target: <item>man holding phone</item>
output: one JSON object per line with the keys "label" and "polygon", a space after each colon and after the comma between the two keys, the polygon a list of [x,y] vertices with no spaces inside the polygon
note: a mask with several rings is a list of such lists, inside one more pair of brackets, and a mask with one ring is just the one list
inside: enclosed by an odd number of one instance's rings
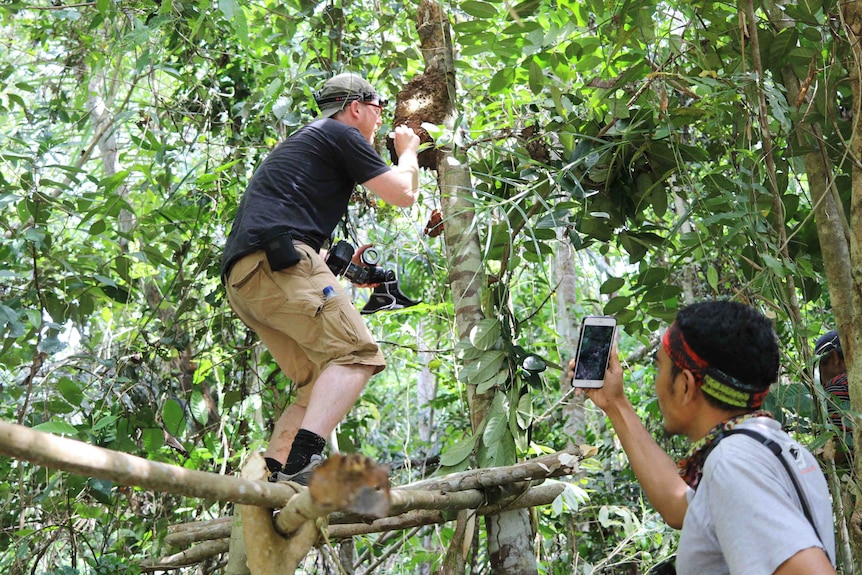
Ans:
{"label": "man holding phone", "polygon": [[[677,465],[651,436],[623,391],[623,372],[615,347],[612,351],[602,388],[586,388],[586,395],[606,413],[649,500],[670,526],[681,530],[675,571],[680,574],[715,575],[731,573],[834,574],[835,550],[831,506],[827,484],[812,454],[789,437],[769,413],[759,409],[779,371],[778,340],[768,319],[749,306],[730,301],[708,301],[683,308],[664,336],[656,355],[656,393],[667,433],[687,436],[693,443],[690,454]],[[781,447],[779,454],[768,446]],[[751,433],[768,441],[753,439]],[[574,359],[569,366],[574,373]]]}

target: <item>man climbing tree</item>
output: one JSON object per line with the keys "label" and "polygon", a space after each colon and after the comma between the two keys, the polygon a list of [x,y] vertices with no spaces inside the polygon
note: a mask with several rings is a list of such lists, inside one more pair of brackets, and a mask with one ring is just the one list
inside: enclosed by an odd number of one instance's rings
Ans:
{"label": "man climbing tree", "polygon": [[[360,183],[388,203],[405,208],[414,203],[419,195],[417,153],[419,138],[409,127],[396,127],[393,136],[399,164],[390,169],[372,147],[385,103],[369,83],[354,73],[344,73],[329,79],[315,95],[320,117],[281,143],[256,171],[242,199],[224,252],[222,274],[231,306],[244,323],[258,334],[284,373],[289,376],[296,386],[296,397],[279,418],[265,455],[272,481],[293,481],[306,485],[310,473],[321,461],[327,437],[356,401],[372,375],[385,369],[385,360],[351,300],[321,256],[320,251],[347,210],[355,184]],[[360,265],[361,247],[354,255],[355,264]]]}

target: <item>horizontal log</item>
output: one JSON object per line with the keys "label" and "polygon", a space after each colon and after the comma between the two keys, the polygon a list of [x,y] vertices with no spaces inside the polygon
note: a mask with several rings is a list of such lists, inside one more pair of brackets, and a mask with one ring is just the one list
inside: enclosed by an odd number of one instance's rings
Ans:
{"label": "horizontal log", "polygon": [[[416,509],[397,516],[384,518],[368,523],[329,525],[328,532],[330,540],[337,540],[359,535],[400,530],[427,525],[446,523],[451,518],[441,510],[430,510]],[[514,499],[504,510],[513,510],[551,504],[565,488],[562,482],[550,482],[530,489]],[[154,563],[147,565],[145,570],[154,570],[153,566],[158,565],[158,569],[168,569],[186,566],[186,564],[171,564],[165,556]],[[211,549],[221,553],[227,552],[230,530],[229,524],[224,531],[224,538],[216,540],[220,545],[212,545]],[[501,511],[498,505],[480,506],[476,512],[480,516]]]}
{"label": "horizontal log", "polygon": [[[451,514],[443,511],[456,511],[462,509],[477,508],[480,515],[498,512],[502,509],[518,509],[549,504],[566,488],[563,483],[554,481],[533,487],[523,493],[516,493],[501,501],[484,505],[487,498],[486,493],[476,490],[457,493],[445,500],[450,506],[441,505],[444,500],[433,501],[434,509],[410,509],[410,504],[419,501],[425,501],[427,494],[411,501],[404,501],[396,491],[391,492],[393,515],[370,522],[357,522],[356,516],[340,513],[329,515],[329,535],[332,540],[357,535],[403,529],[425,525],[443,523],[449,520]],[[201,529],[180,534],[169,534],[165,539],[165,543],[177,547],[182,548],[207,539],[222,539],[230,536],[230,523],[221,522],[204,525]]]}
{"label": "horizontal log", "polygon": [[168,533],[177,533],[196,530],[206,526],[221,523],[229,523],[232,521],[232,517],[219,517],[211,520],[201,521],[197,521],[185,523],[168,525],[167,528]]}
{"label": "horizontal log", "polygon": [[494,487],[515,482],[559,477],[574,474],[579,468],[580,460],[584,458],[585,449],[578,446],[574,446],[568,449],[508,466],[470,470],[451,474],[441,477],[434,477],[393,488],[394,491],[421,489],[453,491]]}
{"label": "horizontal log", "polygon": [[[431,510],[417,509],[398,516],[384,518],[368,523],[360,523],[340,525],[329,525],[329,537],[334,540],[358,535],[404,529],[424,525],[443,523],[455,517],[440,510]],[[481,516],[507,511],[533,507],[550,504],[565,490],[565,484],[554,481],[534,487],[523,493],[512,495],[509,503],[499,502],[478,507],[477,514]]]}
{"label": "horizontal log", "polygon": [[167,534],[164,539],[164,544],[170,547],[183,549],[189,547],[197,542],[209,540],[221,539],[230,534],[232,521],[233,517],[226,517],[224,522],[216,520],[204,523],[196,528],[189,528]]}
{"label": "horizontal log", "polygon": [[229,538],[201,542],[187,549],[172,555],[163,557],[152,563],[142,563],[140,566],[142,572],[147,572],[174,569],[195,565],[213,556],[220,554],[227,553],[229,549]]}
{"label": "horizontal log", "polygon": [[[399,516],[418,509],[431,510],[458,510],[468,508],[477,508],[487,502],[488,496],[484,491],[474,489],[454,492],[417,490],[405,491],[391,491],[390,517]],[[200,541],[223,538],[230,533],[230,520],[225,521],[211,521],[203,523],[196,529],[186,528],[166,536],[164,542],[170,546],[184,548]],[[304,492],[293,498],[289,504],[276,518],[277,529],[283,533],[290,533],[306,520],[321,515],[314,511],[304,511],[314,507],[308,493]],[[363,518],[352,514],[338,512],[329,515],[329,525],[363,522]],[[297,508],[304,509],[301,514],[294,513]]]}
{"label": "horizontal log", "polygon": [[[420,497],[427,501],[433,501],[435,497],[443,497],[440,493],[485,489],[519,481],[544,479],[569,475],[577,471],[582,458],[591,455],[588,450],[574,445],[569,449],[536,458],[509,466],[464,471],[437,478],[432,478],[392,488],[390,495],[392,499],[392,508],[389,515],[402,514],[423,506],[406,504],[410,500],[418,502]],[[198,523],[199,528],[190,527],[176,528],[177,531],[188,529],[189,533],[182,535],[169,534],[164,541],[170,545],[181,548],[189,546],[196,541],[224,537],[225,529],[217,529],[211,532],[206,530],[206,526],[221,520],[211,520]],[[348,522],[357,522],[358,518],[354,515],[336,513],[329,516],[330,525]],[[428,503],[426,509],[449,508],[445,502],[439,505]],[[404,492],[419,491],[426,492],[420,495],[402,495]]]}
{"label": "horizontal log", "polygon": [[228,502],[274,508],[282,508],[296,492],[285,485],[187,469],[182,467],[148,460],[122,452],[117,452],[75,440],[61,437],[0,420],[0,455],[28,461],[43,466],[85,476],[98,478],[129,486],[137,486],[156,491],[213,501]]}

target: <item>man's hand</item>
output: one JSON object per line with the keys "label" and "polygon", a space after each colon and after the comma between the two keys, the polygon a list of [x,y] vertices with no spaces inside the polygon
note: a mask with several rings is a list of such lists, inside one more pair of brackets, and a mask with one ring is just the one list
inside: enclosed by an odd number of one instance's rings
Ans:
{"label": "man's hand", "polygon": [[420,142],[418,135],[409,126],[401,125],[396,127],[388,136],[394,140],[395,150],[398,156],[398,162],[392,169],[361,184],[389,204],[400,207],[409,207],[415,203],[419,195],[419,169],[417,153]]}
{"label": "man's hand", "polygon": [[[351,262],[356,265],[365,268],[369,267],[362,261],[362,254],[367,250],[373,246],[373,244],[364,244],[356,249],[352,258]],[[366,288],[373,288],[379,285],[379,283],[365,284],[358,284],[354,283],[355,287]]]}
{"label": "man's hand", "polygon": [[[624,391],[623,384],[623,371],[619,359],[617,345],[614,343],[611,350],[607,369],[605,373],[603,388],[584,388],[583,392],[600,408],[607,413],[609,408],[618,403],[627,401]],[[574,377],[575,359],[571,359],[569,363],[569,370],[568,375],[570,379]]]}
{"label": "man's hand", "polygon": [[393,134],[395,150],[399,158],[406,152],[416,153],[420,144],[420,139],[413,129],[405,125],[400,125],[394,128]]}

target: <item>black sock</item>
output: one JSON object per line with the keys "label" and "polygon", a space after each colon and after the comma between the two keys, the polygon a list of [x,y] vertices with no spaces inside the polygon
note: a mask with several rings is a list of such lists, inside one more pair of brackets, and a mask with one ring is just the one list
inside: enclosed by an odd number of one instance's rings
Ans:
{"label": "black sock", "polygon": [[283,468],[283,464],[277,460],[269,457],[264,457],[266,465],[269,472],[274,472],[279,471]]}
{"label": "black sock", "polygon": [[290,474],[297,473],[309,463],[312,455],[321,454],[326,444],[326,440],[322,437],[312,432],[305,429],[300,429],[297,433],[293,442],[290,453],[282,469],[283,473]]}

